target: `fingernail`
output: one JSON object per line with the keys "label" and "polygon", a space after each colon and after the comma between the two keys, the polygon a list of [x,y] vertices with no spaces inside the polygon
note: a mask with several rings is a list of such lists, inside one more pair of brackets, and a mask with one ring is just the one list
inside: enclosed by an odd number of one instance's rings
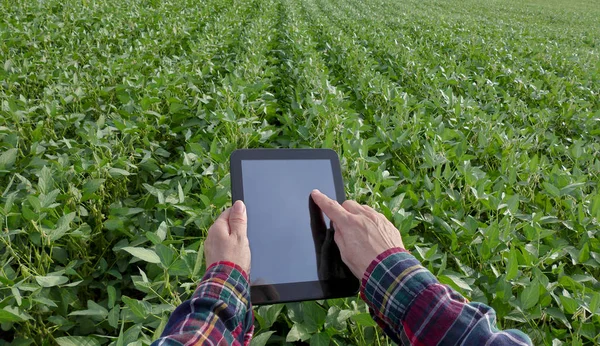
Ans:
{"label": "fingernail", "polygon": [[321,193],[318,189],[314,189],[313,191],[312,189],[312,194],[320,194]]}
{"label": "fingernail", "polygon": [[237,213],[243,213],[245,208],[244,204],[241,200],[237,200],[234,204],[233,207],[233,211]]}

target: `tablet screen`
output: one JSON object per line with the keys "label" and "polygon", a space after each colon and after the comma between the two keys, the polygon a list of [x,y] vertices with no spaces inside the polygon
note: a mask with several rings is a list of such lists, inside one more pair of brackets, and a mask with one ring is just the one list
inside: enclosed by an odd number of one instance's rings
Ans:
{"label": "tablet screen", "polygon": [[[296,159],[293,160],[241,160],[244,201],[247,207],[248,221],[248,235],[252,254],[251,265],[251,285],[267,285],[320,280],[315,249],[316,245],[311,228],[311,213],[309,209],[309,199],[312,189],[318,189],[326,195],[334,197],[336,194],[331,161],[327,159],[304,160]],[[328,219],[324,217],[326,226],[330,224]]]}

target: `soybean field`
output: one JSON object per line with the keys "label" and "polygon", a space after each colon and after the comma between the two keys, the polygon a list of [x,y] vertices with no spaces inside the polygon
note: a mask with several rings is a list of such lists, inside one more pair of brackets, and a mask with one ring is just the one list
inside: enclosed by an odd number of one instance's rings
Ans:
{"label": "soybean field", "polygon": [[[500,328],[521,328],[538,345],[598,345],[600,336],[600,0],[0,0],[0,345],[149,345],[162,331],[171,312],[192,293],[205,270],[203,243],[208,226],[230,202],[229,154],[237,148],[332,148],[340,155],[347,197],[370,205],[384,213],[401,231],[406,246],[439,280],[471,299],[494,307]],[[393,345],[370,318],[365,304],[357,297],[256,307],[254,345]]]}

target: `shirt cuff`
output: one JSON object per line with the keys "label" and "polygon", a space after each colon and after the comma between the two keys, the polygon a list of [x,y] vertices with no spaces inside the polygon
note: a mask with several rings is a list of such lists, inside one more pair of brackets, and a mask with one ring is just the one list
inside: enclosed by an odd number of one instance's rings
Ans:
{"label": "shirt cuff", "polygon": [[427,270],[421,266],[420,262],[406,250],[401,248],[394,248],[384,252],[371,262],[362,279],[360,291],[361,298],[367,303],[374,318],[394,328],[399,327],[414,299],[431,284],[438,283],[437,279]]}
{"label": "shirt cuff", "polygon": [[207,269],[194,295],[195,296],[203,296],[222,300],[231,306],[235,306],[239,312],[244,313],[251,308],[250,304],[249,281],[248,274],[238,265],[234,263],[226,261],[220,261],[211,264]]}
{"label": "shirt cuff", "polygon": [[221,268],[226,267],[230,267],[236,270],[241,273],[241,274],[249,283],[249,276],[247,272],[238,265],[232,262],[228,261],[219,261],[211,264],[209,266],[206,270],[206,272],[207,272],[213,268],[218,266]]}

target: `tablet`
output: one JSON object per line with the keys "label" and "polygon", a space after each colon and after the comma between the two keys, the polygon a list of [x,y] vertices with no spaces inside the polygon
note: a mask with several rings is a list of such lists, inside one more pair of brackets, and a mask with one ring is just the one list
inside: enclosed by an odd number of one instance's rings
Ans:
{"label": "tablet", "polygon": [[342,261],[333,237],[335,231],[332,224],[310,197],[311,191],[317,189],[341,203],[346,199],[338,155],[332,150],[326,149],[244,149],[233,151],[230,161],[232,201],[241,200],[246,204],[248,220],[248,237],[252,255],[250,278],[252,303],[256,305],[295,301],[335,298],[355,295],[358,291],[359,282]]}

